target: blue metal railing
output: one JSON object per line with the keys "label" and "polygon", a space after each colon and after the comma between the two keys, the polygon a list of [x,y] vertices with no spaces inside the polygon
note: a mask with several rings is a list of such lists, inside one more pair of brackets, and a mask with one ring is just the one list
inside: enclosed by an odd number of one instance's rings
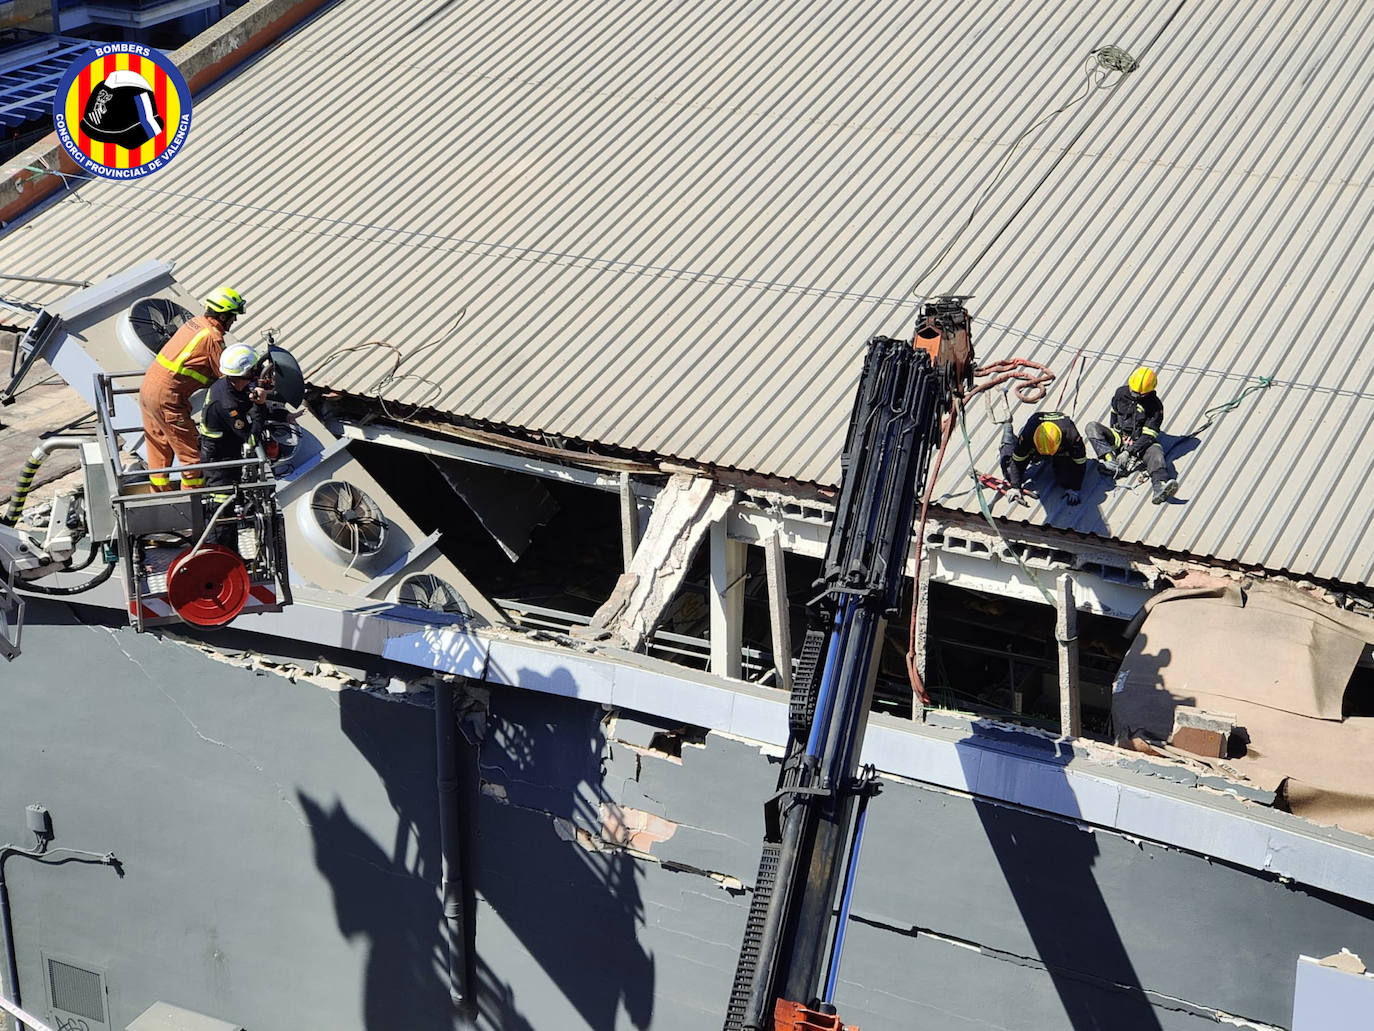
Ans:
{"label": "blue metal railing", "polygon": [[40,36],[30,33],[6,33],[0,40],[0,91],[0,124],[9,127],[17,127],[29,122],[51,117],[54,93],[62,77],[74,59],[93,45],[91,41],[63,36]]}

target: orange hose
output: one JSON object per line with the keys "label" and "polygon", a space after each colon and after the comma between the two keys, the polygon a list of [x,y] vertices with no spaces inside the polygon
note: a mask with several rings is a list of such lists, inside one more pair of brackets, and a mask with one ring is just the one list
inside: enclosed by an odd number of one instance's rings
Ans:
{"label": "orange hose", "polygon": [[950,413],[946,416],[941,443],[934,467],[929,475],[922,503],[921,515],[917,534],[908,650],[906,657],[907,669],[913,692],[923,705],[929,705],[931,701],[917,667],[916,653],[918,597],[923,550],[924,531],[930,502],[938,475],[957,415],[960,402],[956,399]]}
{"label": "orange hose", "polygon": [[1015,380],[1020,382],[1015,389],[1016,396],[1024,403],[1034,404],[1043,399],[1047,391],[1047,385],[1056,378],[1054,373],[1043,364],[1020,358],[998,360],[976,369],[975,377],[993,376],[993,378],[972,388],[966,398],[1007,381]]}

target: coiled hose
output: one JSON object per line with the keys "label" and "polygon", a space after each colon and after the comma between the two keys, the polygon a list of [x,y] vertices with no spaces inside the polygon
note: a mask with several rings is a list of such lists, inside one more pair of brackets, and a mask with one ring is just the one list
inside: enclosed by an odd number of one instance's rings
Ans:
{"label": "coiled hose", "polygon": [[54,436],[42,440],[34,449],[22,469],[5,515],[0,520],[0,525],[15,526],[23,511],[27,498],[34,486],[34,480],[40,467],[51,452],[58,449],[74,449],[87,442],[90,438],[75,436]]}

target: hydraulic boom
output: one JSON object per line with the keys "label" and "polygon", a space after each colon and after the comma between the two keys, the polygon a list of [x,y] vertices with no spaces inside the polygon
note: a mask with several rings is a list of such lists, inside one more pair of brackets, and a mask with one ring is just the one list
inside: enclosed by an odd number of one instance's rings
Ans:
{"label": "hydraulic boom", "polygon": [[973,361],[968,315],[960,298],[942,298],[924,305],[912,341],[877,336],[870,340],[844,446],[841,489],[816,596],[810,604],[812,623],[802,650],[791,699],[788,746],[776,793],[765,804],[765,842],[724,1031],[788,1031],[792,1029],[842,1029],[832,1005],[867,804],[880,788],[872,770],[857,768],[876,675],[875,646],[898,603],[917,499],[925,485],[931,453],[939,442],[941,419],[972,379]]}

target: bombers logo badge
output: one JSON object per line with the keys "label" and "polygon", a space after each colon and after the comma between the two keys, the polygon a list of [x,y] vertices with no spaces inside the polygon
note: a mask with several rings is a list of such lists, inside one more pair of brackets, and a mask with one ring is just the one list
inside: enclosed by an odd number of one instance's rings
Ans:
{"label": "bombers logo badge", "polygon": [[98,46],[76,60],[63,76],[54,98],[54,123],[64,148],[83,170],[104,178],[129,179],[143,177],[165,166],[185,144],[191,121],[191,98],[189,88],[177,67],[162,53],[141,44],[117,43]]}

